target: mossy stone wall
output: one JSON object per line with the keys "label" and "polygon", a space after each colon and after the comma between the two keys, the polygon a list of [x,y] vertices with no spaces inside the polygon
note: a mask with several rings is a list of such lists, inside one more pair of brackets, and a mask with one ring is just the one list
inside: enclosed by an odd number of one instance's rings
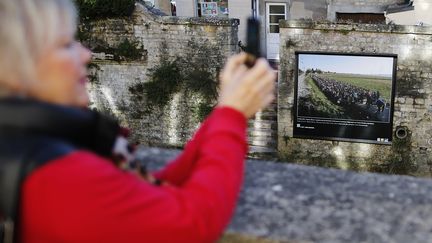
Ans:
{"label": "mossy stone wall", "polygon": [[[87,45],[93,50],[93,61],[90,67],[92,78],[89,87],[92,108],[114,115],[126,126],[133,130],[133,140],[145,145],[169,147],[180,147],[191,137],[208,110],[215,102],[214,95],[218,80],[217,74],[229,56],[237,52],[237,42],[238,20],[233,19],[203,18],[183,18],[157,15],[143,5],[138,2],[132,17],[101,20],[81,23],[79,37]],[[150,84],[164,76],[169,77],[179,77],[175,83],[165,82],[159,90]],[[207,83],[201,87],[200,79]]]}
{"label": "mossy stone wall", "polygon": [[[286,21],[281,24],[281,52],[280,75],[278,95],[278,144],[279,156],[285,160],[306,164],[357,170],[425,176],[432,176],[432,27],[360,24],[338,24],[327,22],[299,21]],[[408,131],[407,139],[399,140],[394,136],[392,146],[304,139],[292,138],[295,72],[296,67],[295,58],[295,51],[309,51],[355,53],[390,53],[398,55],[394,121],[393,128],[406,127]]]}

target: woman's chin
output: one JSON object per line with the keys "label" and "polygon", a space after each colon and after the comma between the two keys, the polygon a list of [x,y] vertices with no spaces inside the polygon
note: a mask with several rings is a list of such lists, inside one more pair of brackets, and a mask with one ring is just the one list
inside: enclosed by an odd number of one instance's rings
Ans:
{"label": "woman's chin", "polygon": [[88,107],[90,103],[89,96],[87,92],[80,94],[76,96],[74,102],[70,102],[73,103],[70,105],[77,107],[84,108],[88,108]]}
{"label": "woman's chin", "polygon": [[81,103],[80,107],[84,108],[88,108],[90,104],[90,101],[88,97],[85,98],[87,99],[84,99]]}

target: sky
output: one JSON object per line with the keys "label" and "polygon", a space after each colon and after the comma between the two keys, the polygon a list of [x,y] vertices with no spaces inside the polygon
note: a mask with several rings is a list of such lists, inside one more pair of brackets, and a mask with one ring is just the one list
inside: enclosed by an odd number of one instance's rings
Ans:
{"label": "sky", "polygon": [[299,69],[306,70],[312,68],[317,69],[317,68],[323,71],[327,71],[341,73],[347,73],[367,75],[379,75],[392,76],[393,72],[393,57],[377,57],[355,56],[328,55],[316,54],[299,54]]}

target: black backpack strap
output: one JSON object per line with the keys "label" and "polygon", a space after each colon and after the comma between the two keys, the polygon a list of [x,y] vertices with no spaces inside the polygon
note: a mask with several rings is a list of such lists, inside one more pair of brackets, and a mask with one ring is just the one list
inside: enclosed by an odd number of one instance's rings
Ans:
{"label": "black backpack strap", "polygon": [[13,243],[18,235],[16,229],[18,224],[21,190],[22,185],[26,177],[31,174],[34,170],[48,162],[72,152],[75,148],[71,145],[54,139],[45,138],[43,139],[30,139],[30,141],[25,141],[19,144],[16,151],[9,151],[8,155],[4,158],[0,157],[1,168],[0,175],[0,209],[4,220],[0,229],[0,243]]}

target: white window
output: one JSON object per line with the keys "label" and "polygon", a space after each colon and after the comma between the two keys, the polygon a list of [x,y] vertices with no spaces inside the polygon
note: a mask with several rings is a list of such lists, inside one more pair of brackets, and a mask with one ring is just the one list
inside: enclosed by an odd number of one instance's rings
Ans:
{"label": "white window", "polygon": [[207,16],[228,17],[229,13],[228,6],[228,0],[197,0],[197,16],[201,17],[202,16],[204,17]]}
{"label": "white window", "polygon": [[267,58],[274,60],[279,60],[279,46],[280,42],[279,31],[280,33],[279,20],[287,19],[287,7],[285,3],[266,3],[266,36]]}

